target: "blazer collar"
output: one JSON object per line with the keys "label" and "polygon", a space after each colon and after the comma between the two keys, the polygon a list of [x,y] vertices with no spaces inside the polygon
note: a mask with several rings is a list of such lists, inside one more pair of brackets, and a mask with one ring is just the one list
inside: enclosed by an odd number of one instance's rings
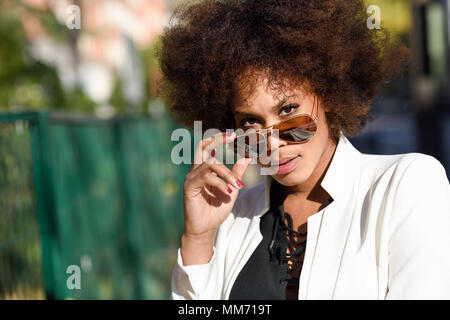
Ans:
{"label": "blazer collar", "polygon": [[320,185],[330,194],[334,201],[339,201],[348,198],[348,195],[353,189],[355,178],[358,178],[359,173],[356,169],[360,167],[362,155],[350,142],[341,131],[340,134],[340,138],[336,150],[329,167]]}
{"label": "blazer collar", "polygon": [[[345,200],[352,191],[355,179],[359,174],[358,170],[353,169],[359,168],[362,155],[351,143],[341,130],[338,143],[330,164],[320,185],[330,194],[334,201]],[[261,216],[263,214],[270,208],[270,187],[273,180],[272,176],[266,176],[264,191],[264,207],[259,210]]]}

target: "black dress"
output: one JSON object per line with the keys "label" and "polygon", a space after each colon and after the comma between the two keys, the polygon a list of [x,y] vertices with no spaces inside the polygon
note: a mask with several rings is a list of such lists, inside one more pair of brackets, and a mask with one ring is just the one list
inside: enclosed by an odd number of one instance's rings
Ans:
{"label": "black dress", "polygon": [[[299,258],[304,252],[306,248],[306,239],[302,242],[295,242],[295,238],[307,236],[294,231],[292,227],[292,219],[289,213],[285,212],[283,203],[285,198],[280,184],[273,180],[270,192],[270,207],[267,213],[262,216],[260,222],[260,229],[263,239],[253,253],[239,274],[234,283],[228,299],[232,300],[286,300],[286,286],[292,286],[298,290],[299,279],[295,278],[290,275],[295,269],[300,267],[303,262]],[[330,197],[321,207],[321,209],[325,207],[333,201]],[[292,261],[292,265],[289,269],[288,261]],[[289,246],[291,254],[286,253]],[[297,250],[294,250],[294,245]]]}

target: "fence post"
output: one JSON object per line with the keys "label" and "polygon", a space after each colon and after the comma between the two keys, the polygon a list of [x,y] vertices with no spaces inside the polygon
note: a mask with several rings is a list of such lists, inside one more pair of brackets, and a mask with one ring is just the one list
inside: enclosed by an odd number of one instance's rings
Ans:
{"label": "fence post", "polygon": [[137,205],[135,197],[136,193],[133,187],[134,185],[131,180],[132,178],[128,171],[128,167],[127,158],[124,152],[123,144],[124,134],[127,134],[123,127],[131,121],[136,123],[137,119],[133,117],[124,117],[113,122],[114,148],[115,156],[118,166],[118,171],[120,182],[121,191],[123,196],[124,204],[124,219],[126,234],[126,243],[124,243],[128,259],[133,262],[133,274],[132,278],[134,289],[134,295],[133,299],[143,299],[144,297],[142,279],[142,262],[137,251],[138,247],[133,227],[137,225],[136,219],[138,210],[136,206]]}
{"label": "fence post", "polygon": [[35,120],[30,123],[33,170],[35,187],[36,203],[42,249],[42,263],[43,275],[46,299],[58,299],[55,288],[55,276],[54,272],[55,254],[58,252],[56,246],[57,231],[55,217],[56,219],[56,211],[54,197],[54,186],[52,178],[51,161],[51,149],[49,143],[49,133],[48,112],[38,112]]}

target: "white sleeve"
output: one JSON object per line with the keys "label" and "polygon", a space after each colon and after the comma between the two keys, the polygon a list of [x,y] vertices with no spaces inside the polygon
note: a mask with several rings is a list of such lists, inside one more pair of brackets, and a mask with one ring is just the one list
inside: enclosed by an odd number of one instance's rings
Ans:
{"label": "white sleeve", "polygon": [[444,168],[440,162],[434,157],[422,154],[411,162],[405,171],[398,185],[392,212],[389,248],[389,281],[386,299],[450,299],[450,185]]}
{"label": "white sleeve", "polygon": [[210,260],[207,264],[183,266],[180,248],[178,249],[177,258],[172,274],[171,293],[170,300],[192,300],[219,299],[216,294],[220,289],[216,287],[218,283],[217,274],[217,257],[215,246],[213,249],[213,254]]}

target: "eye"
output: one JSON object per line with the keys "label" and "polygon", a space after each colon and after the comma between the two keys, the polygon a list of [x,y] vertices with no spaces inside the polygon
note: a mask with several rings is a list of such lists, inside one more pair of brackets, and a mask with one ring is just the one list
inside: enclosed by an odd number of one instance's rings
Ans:
{"label": "eye", "polygon": [[244,119],[240,121],[241,128],[242,127],[250,127],[258,123],[258,120],[249,118],[245,119]]}
{"label": "eye", "polygon": [[292,114],[299,106],[298,104],[290,104],[292,105],[288,105],[281,108],[279,114],[282,116],[284,116]]}

